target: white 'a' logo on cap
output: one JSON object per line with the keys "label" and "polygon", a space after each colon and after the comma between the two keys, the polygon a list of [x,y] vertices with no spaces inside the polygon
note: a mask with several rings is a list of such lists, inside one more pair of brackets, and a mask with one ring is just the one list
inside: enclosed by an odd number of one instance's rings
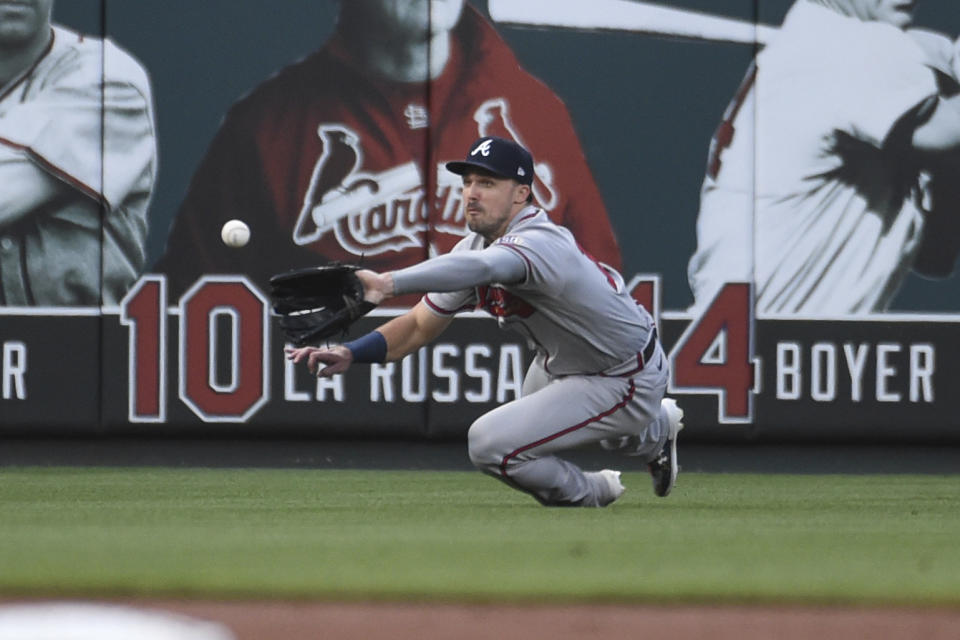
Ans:
{"label": "white 'a' logo on cap", "polygon": [[488,139],[483,142],[476,147],[469,155],[474,156],[479,153],[485,157],[490,156],[490,148],[493,141]]}

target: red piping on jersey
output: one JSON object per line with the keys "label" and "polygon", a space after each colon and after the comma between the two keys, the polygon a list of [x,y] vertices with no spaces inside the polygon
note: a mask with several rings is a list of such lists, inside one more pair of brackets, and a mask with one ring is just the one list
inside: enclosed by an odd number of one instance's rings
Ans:
{"label": "red piping on jersey", "polygon": [[740,85],[733,99],[725,111],[721,122],[718,126],[711,140],[708,155],[707,175],[713,179],[717,177],[721,165],[720,156],[723,150],[729,146],[735,133],[733,123],[745,101],[747,95],[754,85],[757,78],[757,66],[755,58],[750,64]]}
{"label": "red piping on jersey", "polygon": [[26,152],[36,163],[41,165],[48,172],[61,179],[91,198],[96,201],[106,203],[106,199],[99,191],[76,178],[59,167],[49,162],[42,156],[29,147],[12,141],[0,136],[0,143],[15,149]]}
{"label": "red piping on jersey", "polygon": [[591,254],[587,251],[577,242],[576,245],[582,254],[592,261],[606,278],[609,285],[616,291],[618,288],[616,281],[605,266]]}
{"label": "red piping on jersey", "polygon": [[424,302],[433,310],[443,315],[454,315],[460,311],[471,310],[475,308],[471,305],[466,305],[454,310],[448,310],[439,306],[430,299],[428,294],[423,297]]}
{"label": "red piping on jersey", "polygon": [[517,220],[515,224],[519,224],[519,223],[536,216],[539,212],[539,210],[536,211],[525,216]]}
{"label": "red piping on jersey", "polygon": [[635,392],[635,384],[631,378],[629,385],[629,389],[622,400],[614,406],[604,412],[542,439],[519,448],[508,454],[504,457],[500,465],[500,472],[502,476],[507,477],[507,467],[510,460],[521,453],[556,439],[580,429],[592,423],[600,420],[608,416],[622,408],[628,404],[632,398]]}

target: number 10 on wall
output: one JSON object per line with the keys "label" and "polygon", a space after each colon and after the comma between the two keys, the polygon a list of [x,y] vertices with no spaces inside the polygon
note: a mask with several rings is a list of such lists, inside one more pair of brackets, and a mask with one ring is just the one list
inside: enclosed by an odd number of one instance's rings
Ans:
{"label": "number 10 on wall", "polygon": [[[265,297],[245,277],[204,277],[182,296],[177,311],[179,321],[178,396],[204,422],[246,422],[269,400],[269,305]],[[132,422],[165,422],[167,399],[167,334],[166,281],[164,276],[150,275],[139,280],[122,302],[120,322],[128,327],[128,364],[129,382],[128,418]]]}

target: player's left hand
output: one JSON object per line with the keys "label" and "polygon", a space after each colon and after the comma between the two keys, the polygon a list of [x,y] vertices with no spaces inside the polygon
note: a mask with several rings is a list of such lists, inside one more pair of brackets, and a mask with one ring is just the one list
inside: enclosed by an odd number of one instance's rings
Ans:
{"label": "player's left hand", "polygon": [[346,334],[352,325],[377,305],[365,299],[365,286],[357,274],[361,270],[355,265],[334,262],[325,265],[296,269],[275,275],[270,278],[272,310],[279,318],[279,326],[293,344],[300,346],[334,337],[338,334]]}
{"label": "player's left hand", "polygon": [[310,372],[319,377],[329,377],[345,371],[349,368],[353,360],[353,353],[341,344],[333,347],[323,348],[309,346],[297,348],[293,347],[285,347],[286,357],[295,364],[305,361]]}

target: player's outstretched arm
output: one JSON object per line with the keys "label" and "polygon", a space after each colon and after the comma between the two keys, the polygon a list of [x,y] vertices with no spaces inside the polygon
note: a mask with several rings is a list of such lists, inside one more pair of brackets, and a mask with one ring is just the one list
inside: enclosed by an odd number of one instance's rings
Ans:
{"label": "player's outstretched arm", "polygon": [[418,293],[455,291],[493,282],[514,283],[522,281],[526,276],[526,265],[524,259],[510,250],[494,248],[482,251],[467,251],[442,255],[394,272],[379,273],[369,270],[358,270],[356,276],[364,286],[364,299],[374,305],[378,305],[395,296],[407,293]]}

